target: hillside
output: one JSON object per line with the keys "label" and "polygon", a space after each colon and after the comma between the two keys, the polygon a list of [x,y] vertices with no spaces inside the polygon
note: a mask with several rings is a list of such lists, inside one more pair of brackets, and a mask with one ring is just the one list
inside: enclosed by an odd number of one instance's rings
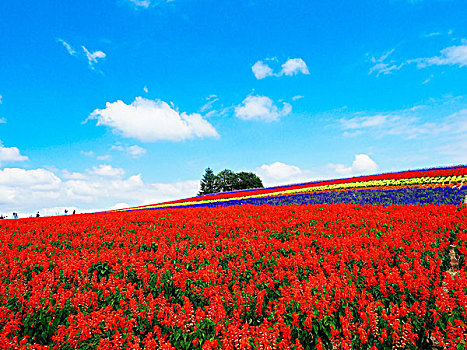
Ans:
{"label": "hillside", "polygon": [[466,202],[467,190],[467,165],[413,170],[340,179],[318,181],[274,187],[226,192],[193,197],[174,201],[116,210],[119,211],[204,206],[211,207],[250,204],[255,205],[269,204],[273,205],[296,204],[326,204],[341,203],[390,205],[391,204],[460,204]]}

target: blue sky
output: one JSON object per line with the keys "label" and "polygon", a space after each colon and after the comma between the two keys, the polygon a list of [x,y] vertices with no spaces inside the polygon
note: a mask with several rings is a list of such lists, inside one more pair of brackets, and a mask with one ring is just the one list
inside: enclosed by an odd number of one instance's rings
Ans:
{"label": "blue sky", "polygon": [[426,167],[467,163],[467,7],[462,1],[436,0],[391,0],[339,2],[298,1],[122,0],[62,2],[44,0],[40,2],[0,2],[0,213],[10,214],[13,210],[25,215],[38,211],[52,215],[69,208],[79,212],[152,203],[194,195],[205,168],[254,171],[269,185]]}

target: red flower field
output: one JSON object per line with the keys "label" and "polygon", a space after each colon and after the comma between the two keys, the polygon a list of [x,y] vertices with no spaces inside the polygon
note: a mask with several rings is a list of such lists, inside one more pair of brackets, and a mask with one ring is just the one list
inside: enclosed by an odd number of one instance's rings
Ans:
{"label": "red flower field", "polygon": [[0,223],[1,250],[0,307],[0,349],[218,349],[376,349],[465,348],[467,340],[467,270],[464,260],[467,249],[467,206],[359,206],[347,204],[305,206],[238,206],[214,208],[193,208],[94,214],[47,218],[5,220]]}

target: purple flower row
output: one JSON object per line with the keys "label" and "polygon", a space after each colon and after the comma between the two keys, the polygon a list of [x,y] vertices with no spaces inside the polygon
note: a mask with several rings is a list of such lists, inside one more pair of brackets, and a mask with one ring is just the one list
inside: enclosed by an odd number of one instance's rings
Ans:
{"label": "purple flower row", "polygon": [[[428,188],[414,187],[386,190],[380,189],[371,189],[340,191],[333,191],[317,192],[291,195],[238,199],[188,205],[189,206],[177,205],[166,207],[149,209],[151,210],[158,209],[181,208],[208,207],[230,206],[237,205],[261,205],[265,204],[274,205],[287,205],[294,204],[298,205],[315,204],[324,204],[347,203],[369,205],[381,205],[385,206],[392,205],[440,205],[444,204],[459,205],[464,203],[467,193],[467,186],[460,188],[462,189],[447,187]],[[149,210],[147,209],[137,209],[140,210]]]}

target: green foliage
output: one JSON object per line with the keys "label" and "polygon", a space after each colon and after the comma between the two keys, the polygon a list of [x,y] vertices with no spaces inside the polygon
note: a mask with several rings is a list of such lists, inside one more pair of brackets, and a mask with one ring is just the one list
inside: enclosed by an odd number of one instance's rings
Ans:
{"label": "green foliage", "polygon": [[217,186],[216,181],[217,178],[213,171],[208,167],[205,171],[205,175],[204,173],[202,180],[200,182],[200,190],[198,194],[199,195],[205,194],[212,193],[216,192],[217,188],[215,187]]}
{"label": "green foliage", "polygon": [[264,187],[261,179],[255,174],[251,172],[242,172],[236,173],[228,169],[225,169],[216,175],[208,166],[200,182],[200,190],[198,194],[199,195],[221,192],[225,192],[237,190],[257,188],[262,188]]}

